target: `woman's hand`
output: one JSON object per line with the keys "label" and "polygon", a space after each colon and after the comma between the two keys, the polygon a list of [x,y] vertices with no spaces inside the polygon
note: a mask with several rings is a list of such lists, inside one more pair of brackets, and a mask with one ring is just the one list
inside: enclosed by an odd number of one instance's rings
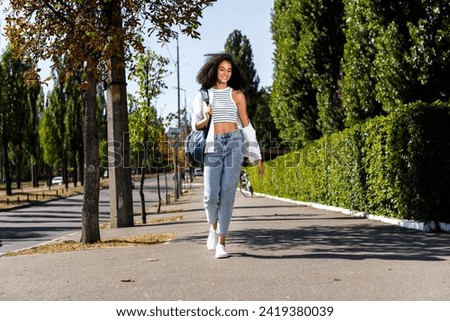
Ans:
{"label": "woman's hand", "polygon": [[264,166],[264,162],[263,164],[262,160],[259,160],[257,165],[258,167],[258,171],[260,176],[263,176],[264,174],[265,169]]}
{"label": "woman's hand", "polygon": [[196,123],[195,126],[196,129],[199,130],[206,127],[211,117],[212,113],[212,109],[211,105],[208,105],[204,114],[204,118]]}
{"label": "woman's hand", "polygon": [[208,106],[205,111],[204,115],[207,120],[209,120],[212,114],[212,109],[211,105],[208,105]]}

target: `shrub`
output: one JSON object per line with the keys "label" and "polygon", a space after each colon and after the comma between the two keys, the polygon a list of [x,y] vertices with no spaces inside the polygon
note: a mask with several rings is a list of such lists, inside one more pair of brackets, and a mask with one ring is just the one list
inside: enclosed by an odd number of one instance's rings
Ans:
{"label": "shrub", "polygon": [[255,168],[249,170],[255,191],[302,201],[319,203],[351,209],[357,211],[365,211],[377,215],[428,222],[433,221],[450,222],[448,210],[450,206],[450,128],[450,115],[448,105],[442,103],[428,104],[417,102],[407,106],[402,110],[383,117],[376,117],[364,123],[335,134],[325,136],[304,146],[301,150],[297,150],[277,158],[266,163],[266,173],[264,177],[259,177]]}

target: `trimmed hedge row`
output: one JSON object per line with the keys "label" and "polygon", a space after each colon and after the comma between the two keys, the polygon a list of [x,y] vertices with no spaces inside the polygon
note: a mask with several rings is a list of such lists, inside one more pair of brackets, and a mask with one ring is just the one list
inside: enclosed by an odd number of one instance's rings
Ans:
{"label": "trimmed hedge row", "polygon": [[325,136],[318,140],[307,144],[303,149],[286,154],[266,163],[266,175],[259,177],[255,168],[248,169],[255,191],[267,194],[308,202],[312,202],[366,212],[377,215],[428,222],[432,221],[448,223],[450,219],[450,107],[442,103],[428,104],[418,102],[407,106],[404,110],[371,120],[338,133]]}

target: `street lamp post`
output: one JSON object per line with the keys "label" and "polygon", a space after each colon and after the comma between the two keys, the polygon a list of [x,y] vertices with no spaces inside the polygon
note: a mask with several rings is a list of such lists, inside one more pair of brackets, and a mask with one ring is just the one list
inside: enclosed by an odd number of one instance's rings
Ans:
{"label": "street lamp post", "polygon": [[180,77],[180,70],[179,65],[180,67],[179,52],[179,38],[177,34],[177,37],[177,78],[177,91],[178,109],[177,108],[178,116],[178,127],[179,129],[181,125],[180,118]]}
{"label": "street lamp post", "polygon": [[[177,109],[178,123],[178,127],[179,129],[181,125],[180,114],[180,67],[179,52],[179,35],[178,33],[176,37],[177,45],[177,102],[178,100]],[[176,193],[176,198],[177,200],[181,194],[182,196],[181,183],[181,173],[180,168],[178,148],[176,148],[176,153],[175,158],[176,162],[175,164]],[[181,134],[179,137],[181,143]]]}
{"label": "street lamp post", "polygon": [[[181,111],[180,110],[180,100],[179,98],[178,105],[179,103],[178,109],[179,115],[178,113],[179,121],[179,125],[178,125],[180,129],[180,142],[182,141],[185,136],[186,138],[187,132],[187,123],[186,110],[187,106],[186,95],[186,89],[182,88],[178,87],[172,87],[173,89],[177,89],[178,93],[180,90],[184,92],[184,121],[183,128],[181,128],[181,124],[180,115]],[[180,172],[178,178],[179,185],[178,186],[182,195],[181,183],[182,181],[181,176],[182,178],[181,171],[181,166],[180,168]]]}
{"label": "street lamp post", "polygon": [[[180,90],[184,92],[184,126],[186,129],[187,125],[187,115],[186,117],[187,109],[187,93],[186,89],[178,87],[173,86],[172,89],[177,89],[179,92]],[[180,123],[179,126],[181,126]],[[180,111],[180,108],[179,109]],[[180,112],[181,114],[181,111]]]}

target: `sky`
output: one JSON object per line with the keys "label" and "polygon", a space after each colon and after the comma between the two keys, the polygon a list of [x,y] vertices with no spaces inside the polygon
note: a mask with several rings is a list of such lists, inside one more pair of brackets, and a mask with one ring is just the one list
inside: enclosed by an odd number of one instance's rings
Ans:
{"label": "sky", "polygon": [[[196,78],[197,73],[205,61],[205,54],[223,51],[226,40],[234,30],[238,30],[249,39],[253,54],[253,59],[256,71],[260,79],[260,87],[270,86],[272,82],[273,62],[272,62],[274,47],[270,30],[271,16],[274,0],[217,0],[214,4],[203,11],[203,17],[200,21],[201,25],[199,29],[201,39],[194,39],[181,35],[178,43],[180,64],[180,105],[182,109],[187,104],[188,116],[192,111],[192,101],[199,87]],[[154,39],[146,39],[147,49],[151,49],[157,53],[170,59],[170,63],[167,68],[171,74],[164,79],[168,89],[156,100],[156,108],[159,115],[164,117],[171,113],[177,113],[178,107],[177,86],[177,44],[175,40],[163,45]],[[51,74],[47,67],[49,64],[43,63],[41,76],[43,80]],[[127,90],[132,93],[137,89],[135,84],[129,82]],[[7,41],[1,37],[0,46],[3,51]],[[1,14],[1,28],[3,28],[3,14]]]}
{"label": "sky", "polygon": [[[202,26],[198,29],[202,39],[192,39],[186,36],[181,36],[179,40],[180,74],[180,88],[185,89],[180,91],[180,104],[182,109],[187,102],[188,115],[192,112],[192,101],[200,86],[196,81],[197,72],[202,66],[205,60],[205,54],[223,51],[226,40],[234,30],[238,30],[249,39],[253,54],[253,59],[256,71],[260,79],[260,87],[272,86],[273,61],[272,63],[274,47],[270,30],[271,16],[274,0],[218,0],[213,6],[205,9],[201,20]],[[162,46],[154,42],[149,48],[170,59],[171,63],[168,68],[172,75],[165,79],[168,89],[159,98],[156,105],[159,114],[164,116],[171,112],[176,113],[178,108],[176,63],[177,51],[176,41]]]}

